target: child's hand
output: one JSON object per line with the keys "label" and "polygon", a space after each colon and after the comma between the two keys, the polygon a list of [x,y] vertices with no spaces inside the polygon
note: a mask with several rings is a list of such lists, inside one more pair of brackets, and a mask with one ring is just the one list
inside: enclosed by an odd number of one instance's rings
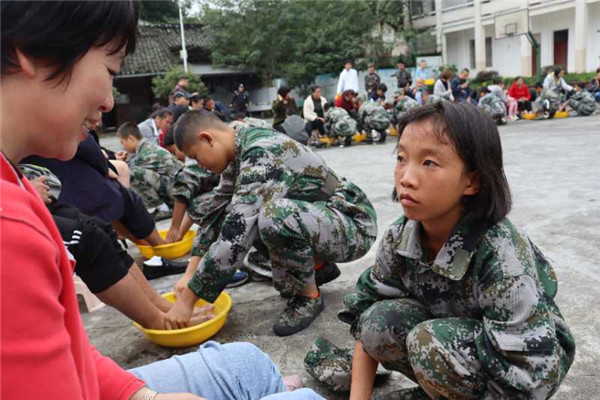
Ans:
{"label": "child's hand", "polygon": [[45,204],[49,204],[52,202],[50,189],[46,184],[47,176],[40,176],[30,181],[42,199]]}
{"label": "child's hand", "polygon": [[193,304],[191,307],[183,302],[180,294],[179,293],[177,302],[166,315],[166,319],[165,326],[167,330],[178,329],[182,329],[189,326],[190,320],[192,316],[193,310]]}
{"label": "child's hand", "polygon": [[179,239],[179,228],[172,225],[169,229],[165,238],[166,242],[169,243],[177,242]]}
{"label": "child's hand", "polygon": [[120,151],[116,153],[115,154],[115,158],[118,160],[122,161],[126,161],[127,157],[127,152],[125,151]]}

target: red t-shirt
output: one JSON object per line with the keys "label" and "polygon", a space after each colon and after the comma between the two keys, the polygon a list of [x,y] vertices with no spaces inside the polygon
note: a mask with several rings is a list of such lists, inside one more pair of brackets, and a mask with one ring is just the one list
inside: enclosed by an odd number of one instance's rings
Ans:
{"label": "red t-shirt", "polygon": [[509,88],[508,92],[509,96],[513,97],[514,99],[518,100],[524,96],[527,100],[531,100],[531,95],[529,91],[529,88],[524,84],[520,86],[522,87],[518,87],[516,83],[513,83]]}
{"label": "red t-shirt", "polygon": [[99,400],[104,399],[127,400],[145,384],[132,374],[120,368],[114,361],[99,354],[89,342],[80,316],[73,281],[73,261],[66,249],[50,214],[32,185],[20,175],[0,152],[0,397],[4,400],[55,399],[68,400]]}

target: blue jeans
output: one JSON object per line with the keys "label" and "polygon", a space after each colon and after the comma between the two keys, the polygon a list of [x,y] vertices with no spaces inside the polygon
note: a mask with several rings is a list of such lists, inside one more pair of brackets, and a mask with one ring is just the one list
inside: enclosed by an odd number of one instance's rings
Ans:
{"label": "blue jeans", "polygon": [[599,91],[595,93],[594,96],[596,101],[599,102],[600,102],[600,91]]}
{"label": "blue jeans", "polygon": [[182,355],[177,355],[170,358],[130,370],[134,374],[144,381],[148,387],[161,393],[180,392],[189,392],[210,400],[324,400],[310,389],[301,389],[288,393],[278,369],[266,354],[250,343],[232,343],[223,345],[210,341],[200,346],[196,352],[192,352]]}

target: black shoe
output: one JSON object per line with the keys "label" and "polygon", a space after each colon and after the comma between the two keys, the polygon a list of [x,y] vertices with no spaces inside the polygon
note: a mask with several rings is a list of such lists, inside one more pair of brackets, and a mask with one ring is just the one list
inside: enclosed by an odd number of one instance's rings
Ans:
{"label": "black shoe", "polygon": [[146,261],[143,264],[143,273],[146,279],[150,280],[158,278],[165,276],[179,274],[183,273],[186,269],[188,264],[187,262],[180,262],[172,261],[161,257],[162,265],[157,266],[153,265],[148,265]]}
{"label": "black shoe", "polygon": [[348,137],[346,137],[344,141],[344,146],[346,147],[350,147],[352,144],[352,137],[350,136]]}
{"label": "black shoe", "polygon": [[339,268],[336,263],[330,262],[325,262],[322,268],[315,272],[315,281],[317,286],[319,287],[336,279],[340,276],[341,272]]}
{"label": "black shoe", "polygon": [[302,296],[296,295],[288,300],[286,307],[273,327],[273,332],[278,336],[288,336],[294,334],[303,330],[310,326],[317,317],[324,309],[324,303],[322,293],[318,298],[314,299]]}
{"label": "black shoe", "polygon": [[369,144],[373,144],[373,139],[372,137],[368,137],[362,142]]}
{"label": "black shoe", "polygon": [[387,133],[383,132],[385,133],[380,133],[380,137],[377,142],[378,143],[385,143],[387,137]]}

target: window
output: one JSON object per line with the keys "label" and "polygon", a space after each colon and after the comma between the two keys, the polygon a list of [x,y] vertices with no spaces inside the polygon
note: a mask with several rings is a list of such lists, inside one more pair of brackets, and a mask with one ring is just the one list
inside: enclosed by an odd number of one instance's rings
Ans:
{"label": "window", "polygon": [[491,67],[493,66],[493,62],[492,55],[493,55],[492,48],[492,37],[486,37],[485,42],[486,65],[486,67]]}
{"label": "window", "polygon": [[[493,67],[492,48],[492,37],[487,37],[485,40],[486,67]],[[470,67],[472,70],[476,68],[475,45],[475,40],[471,39],[469,42],[469,47]]]}

